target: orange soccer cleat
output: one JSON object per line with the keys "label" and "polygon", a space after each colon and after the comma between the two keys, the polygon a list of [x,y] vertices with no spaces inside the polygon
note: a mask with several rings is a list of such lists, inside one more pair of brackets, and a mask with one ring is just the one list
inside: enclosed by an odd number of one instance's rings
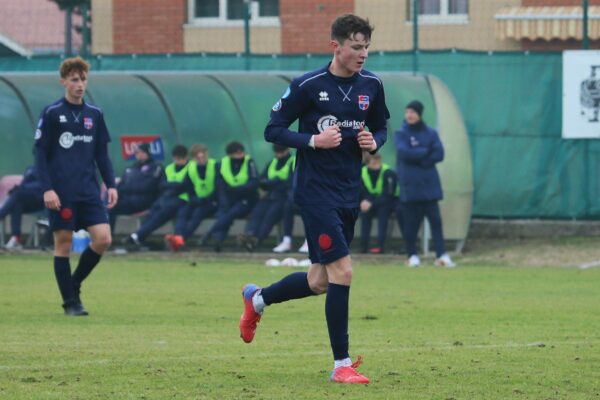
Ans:
{"label": "orange soccer cleat", "polygon": [[338,367],[334,369],[331,375],[331,381],[341,383],[366,384],[370,382],[368,378],[360,374],[356,369],[362,363],[363,357],[359,356],[356,362],[355,362],[350,366],[346,366]]}
{"label": "orange soccer cleat", "polygon": [[261,318],[261,314],[256,312],[253,305],[252,298],[256,292],[260,289],[256,284],[248,284],[243,287],[242,293],[244,305],[244,311],[241,316],[239,325],[240,335],[244,342],[248,343],[252,342],[256,331],[257,325]]}
{"label": "orange soccer cleat", "polygon": [[178,252],[185,244],[185,242],[182,236],[180,235],[167,234],[166,236],[165,234],[165,241],[167,245],[172,252]]}

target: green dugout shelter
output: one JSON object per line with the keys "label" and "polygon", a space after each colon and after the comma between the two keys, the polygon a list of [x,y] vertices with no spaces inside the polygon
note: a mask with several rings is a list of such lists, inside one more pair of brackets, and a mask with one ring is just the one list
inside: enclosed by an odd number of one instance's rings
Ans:
{"label": "green dugout shelter", "polygon": [[[211,157],[222,158],[226,144],[232,140],[240,140],[262,169],[271,158],[271,144],[264,142],[263,133],[272,106],[284,92],[294,74],[266,72],[219,72],[215,73],[175,72],[108,73],[94,72],[90,78],[87,101],[102,107],[112,139],[109,150],[118,176],[131,161],[123,160],[120,136],[136,136],[161,135],[166,164],[170,159],[170,149],[177,143],[188,145],[202,143],[208,146]],[[445,238],[462,241],[467,236],[472,206],[473,186],[471,152],[463,118],[452,95],[441,81],[433,76],[392,73],[379,74],[384,82],[387,104],[391,114],[388,142],[381,151],[385,163],[395,165],[395,152],[393,134],[402,124],[405,105],[416,98],[425,105],[424,119],[426,123],[438,129],[446,150],[445,160],[437,166],[441,176],[445,197],[441,204]],[[43,107],[61,97],[63,93],[57,74],[41,73],[5,73],[0,76],[0,175],[19,174],[32,162],[32,147],[35,128]]]}

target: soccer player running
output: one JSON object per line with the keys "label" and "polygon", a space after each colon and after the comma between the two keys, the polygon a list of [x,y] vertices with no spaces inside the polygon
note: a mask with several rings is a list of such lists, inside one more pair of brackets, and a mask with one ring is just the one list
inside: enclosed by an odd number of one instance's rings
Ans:
{"label": "soccer player running", "polygon": [[[254,284],[246,284],[243,289],[244,310],[240,322],[240,335],[247,344],[252,341],[265,306],[290,300],[326,293],[325,312],[334,362],[331,381],[345,383],[368,383],[369,379],[356,370],[362,358],[353,364],[349,355],[348,326],[348,309],[352,270],[349,247],[354,235],[354,227],[358,214],[361,179],[362,151],[375,152],[386,142],[388,113],[381,79],[362,68],[368,56],[372,28],[367,20],[348,14],[336,18],[331,27],[331,45],[334,58],[327,66],[294,79],[289,88],[273,107],[264,135],[267,141],[297,149],[297,165],[294,178],[295,188],[294,200],[299,205],[307,236],[311,265],[307,273],[296,272],[267,287],[261,288]],[[299,133],[287,128],[299,118]]]}
{"label": "soccer player running", "polygon": [[[65,87],[65,96],[42,110],[35,136],[35,159],[42,187],[45,206],[49,209],[49,222],[54,238],[54,271],[63,302],[64,314],[71,316],[83,316],[88,315],[80,300],[80,289],[82,283],[98,263],[102,255],[112,243],[107,210],[115,206],[118,198],[113,169],[108,153],[109,134],[100,108],[84,102],[84,96],[88,81],[89,66],[80,56],[64,60],[60,67],[61,84]],[[91,237],[91,243],[81,255],[76,269],[72,275],[69,258],[72,242],[73,230],[86,229]],[[100,189],[96,174],[96,165],[107,188],[107,206],[100,199]]]}

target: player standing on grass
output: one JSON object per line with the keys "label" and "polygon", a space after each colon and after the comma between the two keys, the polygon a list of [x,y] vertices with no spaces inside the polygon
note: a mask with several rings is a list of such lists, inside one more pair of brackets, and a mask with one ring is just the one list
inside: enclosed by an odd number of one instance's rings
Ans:
{"label": "player standing on grass", "polygon": [[[306,232],[311,263],[308,273],[299,272],[286,276],[282,280],[262,289],[253,284],[246,284],[243,289],[244,311],[240,321],[241,338],[248,343],[252,341],[265,306],[290,300],[326,293],[325,312],[334,362],[331,380],[343,383],[368,383],[369,379],[356,371],[362,357],[353,364],[349,355],[348,328],[348,308],[352,269],[349,247],[353,237],[359,204],[362,151],[374,152],[386,142],[388,113],[382,83],[378,77],[362,69],[368,55],[372,28],[367,20],[348,14],[336,18],[331,27],[331,44],[334,59],[326,66],[295,79],[282,97],[273,107],[270,120],[265,130],[266,141],[297,149],[297,165],[294,178],[295,190],[295,202],[299,205]],[[299,118],[299,132],[288,130],[289,126]]]}
{"label": "player standing on grass", "polygon": [[[49,211],[49,223],[54,236],[54,271],[63,302],[65,315],[78,316],[88,315],[80,300],[80,288],[83,281],[91,272],[111,243],[111,236],[107,209],[115,206],[118,197],[116,189],[113,168],[108,155],[108,144],[110,137],[100,108],[84,102],[89,66],[80,56],[64,60],[60,67],[61,84],[65,87],[65,96],[45,108],[41,115],[35,135],[35,159],[44,195],[44,202]],[[77,268],[72,275],[69,258],[72,242],[73,230],[86,229],[91,237],[91,245],[81,254]],[[100,188],[96,176],[97,167],[107,188],[108,203],[105,207],[100,197]]]}

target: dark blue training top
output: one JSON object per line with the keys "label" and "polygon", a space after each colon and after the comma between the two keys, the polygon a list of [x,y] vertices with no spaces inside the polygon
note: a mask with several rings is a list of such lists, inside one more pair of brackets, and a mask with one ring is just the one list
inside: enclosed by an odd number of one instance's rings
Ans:
{"label": "dark blue training top", "polygon": [[78,105],[70,103],[63,98],[46,107],[42,112],[35,135],[36,164],[43,192],[53,189],[58,195],[61,201],[78,201],[95,200],[99,198],[100,194],[99,186],[96,175],[96,165],[107,188],[115,188],[115,179],[112,165],[108,156],[108,145],[110,138],[102,112],[98,107],[85,103]]}
{"label": "dark blue training top", "polygon": [[400,187],[400,202],[411,202],[441,200],[443,196],[439,175],[435,165],[444,159],[444,148],[436,130],[428,126],[422,121],[416,124],[411,125],[405,122],[400,130],[395,132],[395,141],[397,153],[397,162],[396,166],[398,179]]}
{"label": "dark blue training top", "polygon": [[[265,137],[267,141],[298,149],[294,182],[294,199],[298,205],[332,205],[338,207],[358,207],[361,183],[361,171],[362,151],[358,144],[357,135],[366,124],[375,139],[378,150],[385,143],[387,136],[387,121],[389,114],[385,102],[384,90],[381,80],[370,72],[364,70],[348,78],[335,77],[329,70],[329,65],[295,79],[279,101],[273,106],[269,122],[265,130]],[[338,147],[331,149],[314,149],[308,146],[311,135],[317,134],[336,123],[341,128],[342,142]],[[295,119],[299,119],[299,133],[288,129]]]}

